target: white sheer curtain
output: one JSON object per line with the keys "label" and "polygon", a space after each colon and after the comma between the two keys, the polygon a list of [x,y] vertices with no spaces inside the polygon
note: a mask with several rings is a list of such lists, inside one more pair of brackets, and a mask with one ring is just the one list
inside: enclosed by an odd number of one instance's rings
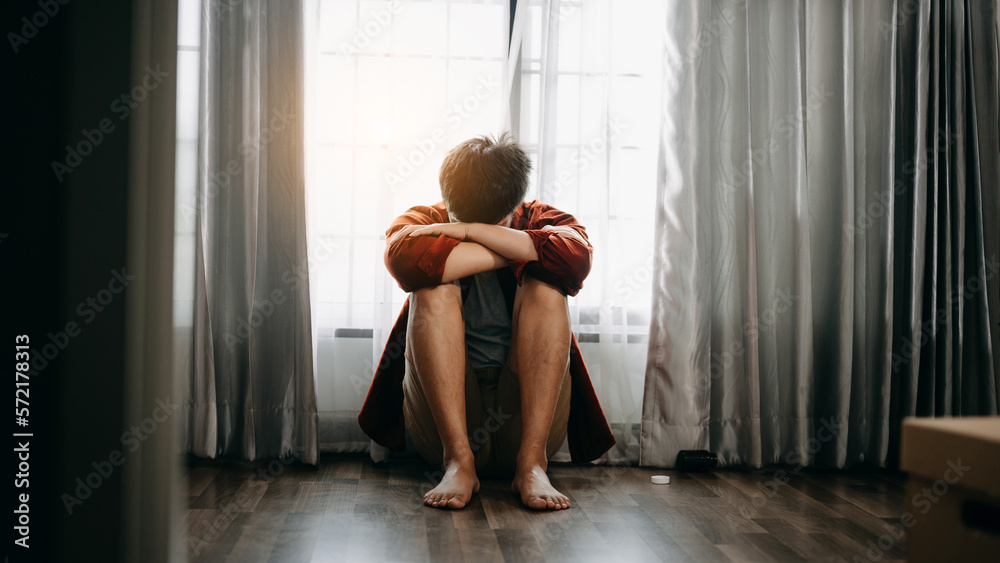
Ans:
{"label": "white sheer curtain", "polygon": [[[521,142],[534,158],[535,172],[528,199],[537,198],[575,215],[587,228],[596,253],[593,268],[580,294],[571,300],[573,327],[602,405],[618,444],[603,457],[602,462],[638,462],[638,438],[647,347],[653,264],[652,246],[660,112],[661,58],[665,20],[661,1],[653,0],[614,4],[609,0],[519,0],[512,35],[512,60],[519,63],[512,76],[511,123]],[[565,448],[555,460],[569,460]]]}

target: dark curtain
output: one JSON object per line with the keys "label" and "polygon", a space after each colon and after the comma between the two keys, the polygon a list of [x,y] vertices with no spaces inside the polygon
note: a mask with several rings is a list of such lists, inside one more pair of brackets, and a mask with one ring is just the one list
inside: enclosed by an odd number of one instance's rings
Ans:
{"label": "dark curtain", "polygon": [[1000,317],[998,265],[998,75],[996,2],[926,1],[918,2],[671,2],[668,10],[661,154],[657,208],[656,271],[641,439],[641,463],[671,467],[679,450],[707,448],[716,451],[723,465],[781,463],[840,467],[863,462],[887,466],[896,462],[902,417],[996,414]]}
{"label": "dark curtain", "polygon": [[204,2],[202,13],[194,335],[187,395],[186,442],[187,451],[205,457],[230,456],[248,460],[292,457],[315,465],[318,460],[317,420],[307,270],[303,141],[303,10],[299,1],[245,0],[238,2]]}
{"label": "dark curtain", "polygon": [[900,290],[892,295],[893,326],[889,416],[890,424],[890,459],[897,458],[902,416],[957,416],[997,414],[1000,322],[1000,263],[998,259],[998,161],[997,19],[995,2],[923,2],[918,16],[905,21],[913,24],[899,26],[897,64],[896,103],[903,118],[895,130],[895,142],[901,149],[895,160],[895,176],[901,189],[896,199],[897,214],[892,224],[894,254],[899,257],[891,272]]}

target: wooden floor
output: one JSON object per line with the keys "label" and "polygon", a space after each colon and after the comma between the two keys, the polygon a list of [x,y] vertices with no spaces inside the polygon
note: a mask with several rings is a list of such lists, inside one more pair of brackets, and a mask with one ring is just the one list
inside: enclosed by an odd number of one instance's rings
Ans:
{"label": "wooden floor", "polygon": [[[537,513],[525,510],[510,492],[508,481],[483,480],[480,492],[463,511],[447,511],[422,506],[421,496],[436,482],[427,465],[413,461],[376,466],[366,458],[324,459],[319,469],[273,462],[269,467],[196,464],[187,468],[188,498],[187,526],[190,561],[476,561],[856,561],[905,559],[905,545],[888,532],[904,510],[905,476],[880,471],[842,472],[803,471],[785,478],[774,469],[757,471],[725,470],[698,474],[630,467],[552,466],[549,473],[554,485],[572,499],[572,509],[554,513]],[[669,485],[651,485],[649,477],[655,474],[670,474]],[[881,535],[883,546],[893,545],[886,552],[877,547]]]}

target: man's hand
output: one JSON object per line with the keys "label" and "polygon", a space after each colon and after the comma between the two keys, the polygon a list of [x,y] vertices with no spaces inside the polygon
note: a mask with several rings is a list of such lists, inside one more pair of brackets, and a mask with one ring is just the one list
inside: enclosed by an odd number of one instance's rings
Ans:
{"label": "man's hand", "polygon": [[455,222],[453,223],[439,223],[428,225],[408,225],[399,231],[396,236],[445,236],[462,241],[470,240],[470,223]]}

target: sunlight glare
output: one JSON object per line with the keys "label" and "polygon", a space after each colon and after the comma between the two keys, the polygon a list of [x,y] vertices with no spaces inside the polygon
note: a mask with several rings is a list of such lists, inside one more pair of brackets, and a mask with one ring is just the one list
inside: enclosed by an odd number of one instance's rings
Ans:
{"label": "sunlight glare", "polygon": [[390,144],[392,139],[393,131],[392,123],[389,119],[383,118],[375,121],[372,127],[372,137],[377,144],[384,146]]}

